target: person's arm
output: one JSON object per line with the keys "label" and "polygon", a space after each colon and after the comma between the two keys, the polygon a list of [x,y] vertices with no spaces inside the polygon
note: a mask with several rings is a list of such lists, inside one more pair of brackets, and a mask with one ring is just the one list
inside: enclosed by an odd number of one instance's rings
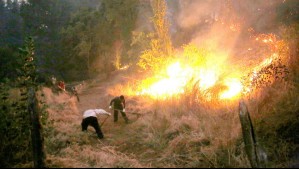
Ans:
{"label": "person's arm", "polygon": [[110,117],[111,113],[104,111],[106,110],[100,109],[95,109],[95,113],[98,115],[103,114],[109,115]]}
{"label": "person's arm", "polygon": [[112,105],[115,100],[115,98],[111,100],[110,105],[111,107]]}
{"label": "person's arm", "polygon": [[113,101],[114,103],[115,99],[116,98],[112,99],[109,105],[109,109],[112,109]]}

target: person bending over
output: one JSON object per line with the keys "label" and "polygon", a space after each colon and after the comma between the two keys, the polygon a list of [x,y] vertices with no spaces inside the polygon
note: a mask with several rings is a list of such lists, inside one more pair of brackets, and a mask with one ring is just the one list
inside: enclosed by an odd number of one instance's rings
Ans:
{"label": "person bending over", "polygon": [[82,131],[87,131],[87,129],[89,125],[93,127],[95,130],[99,139],[103,139],[104,137],[103,132],[102,134],[101,128],[98,122],[97,116],[101,114],[105,114],[110,116],[112,114],[102,109],[88,109],[90,110],[86,110],[83,115],[83,119],[81,124],[82,128]]}

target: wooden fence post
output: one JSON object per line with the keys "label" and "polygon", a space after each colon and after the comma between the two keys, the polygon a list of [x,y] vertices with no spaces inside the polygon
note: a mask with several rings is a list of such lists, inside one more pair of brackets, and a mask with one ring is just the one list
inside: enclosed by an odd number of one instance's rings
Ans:
{"label": "wooden fence post", "polygon": [[45,168],[45,161],[44,163],[45,156],[43,144],[42,127],[39,116],[40,114],[38,106],[38,104],[35,91],[34,88],[30,88],[28,94],[28,101],[29,103],[28,108],[31,118],[31,134],[33,153],[34,167],[37,168]]}
{"label": "wooden fence post", "polygon": [[259,168],[267,166],[266,165],[267,160],[267,156],[266,154],[261,147],[258,146],[251,119],[246,105],[244,101],[240,101],[239,104],[239,115],[241,123],[243,136],[244,141],[245,145],[245,150],[250,162],[252,168]]}

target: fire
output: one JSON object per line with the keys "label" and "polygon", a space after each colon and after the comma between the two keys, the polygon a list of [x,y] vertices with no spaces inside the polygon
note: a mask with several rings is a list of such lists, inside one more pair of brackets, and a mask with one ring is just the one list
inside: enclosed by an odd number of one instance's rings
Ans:
{"label": "fire", "polygon": [[184,92],[184,88],[186,85],[191,76],[191,70],[188,68],[183,69],[178,61],[168,67],[166,73],[167,71],[167,77],[151,85],[148,89],[144,89],[140,94],[148,94],[157,97],[161,98],[162,97],[170,96]]}
{"label": "fire", "polygon": [[[251,83],[257,79],[259,77],[258,72],[262,70],[264,68],[272,64],[275,59],[278,59],[279,55],[277,53],[273,53],[270,57],[263,60],[260,64],[253,68],[253,70],[248,78],[249,82]],[[243,87],[243,93],[246,94],[252,92],[252,86],[250,85],[245,87]]]}
{"label": "fire", "polygon": [[228,99],[233,98],[239,95],[243,89],[243,86],[240,80],[235,78],[236,79],[229,79],[225,81],[225,84],[228,88],[228,90],[224,92],[220,95],[220,99]]}
{"label": "fire", "polygon": [[260,65],[255,68],[256,70],[260,69],[269,65],[273,62],[274,59],[278,58],[278,54],[277,53],[273,53],[275,54],[271,54],[273,55],[269,58],[264,59]]}
{"label": "fire", "polygon": [[[225,76],[219,77],[223,73],[221,69],[216,67],[208,69],[206,65],[198,68],[194,68],[182,66],[179,61],[167,67],[166,71],[166,76],[155,82],[150,84],[149,88],[143,87],[142,91],[137,94],[145,94],[150,95],[156,98],[164,98],[166,97],[184,93],[187,86],[191,79],[198,82],[198,87],[199,91],[204,93],[208,100],[209,100],[208,96],[217,95],[220,100],[233,100],[237,98],[241,97],[242,94],[246,94],[253,91],[250,86],[243,86],[241,79],[241,74],[238,76]],[[254,69],[252,73],[248,78],[251,82],[256,78],[257,74],[256,72],[260,69],[271,64],[274,58],[278,56],[275,52],[271,57],[264,60],[256,67]],[[214,93],[210,93],[214,90],[208,90],[217,85],[224,87]]]}
{"label": "fire", "polygon": [[[181,62],[177,62],[167,67],[166,71],[168,76],[154,83],[148,88],[142,90],[139,94],[147,94],[155,97],[156,98],[164,98],[168,96],[172,96],[178,94],[184,93],[186,87],[189,80],[193,78],[199,82],[199,86],[198,86],[201,91],[204,91],[214,86],[219,80],[218,72],[216,70],[204,68],[199,69],[199,71],[195,71],[198,69],[187,67],[183,68],[180,63]],[[229,99],[235,97],[241,93],[243,87],[240,81],[236,78],[230,78],[225,81],[224,84],[227,88],[227,91],[223,91],[219,97],[221,99]]]}
{"label": "fire", "polygon": [[246,71],[246,69],[242,71],[233,69],[232,65],[226,64],[225,60],[226,56],[219,55],[215,55],[215,58],[209,56],[209,60],[206,62],[201,62],[194,64],[189,64],[189,66],[183,65],[178,61],[170,65],[154,78],[154,80],[148,81],[141,86],[142,90],[136,94],[141,95],[149,95],[155,98],[164,98],[184,93],[188,86],[193,86],[198,83],[196,91],[200,93],[209,101],[213,99],[226,100],[234,100],[239,98],[243,95],[246,95],[253,92],[254,88],[251,84],[253,83],[258,76],[258,72],[264,68],[272,64],[273,60],[277,59],[279,57],[277,53],[273,53],[270,57],[263,60],[255,67],[248,68],[248,71],[250,71],[249,75],[245,77],[246,82],[244,82],[244,78]]}
{"label": "fire", "polygon": [[155,95],[153,96],[159,97],[168,95],[170,96],[175,94],[182,93],[183,91],[182,86],[185,84],[181,84],[177,83],[177,80],[173,79],[169,78],[171,79],[163,79],[160,81],[154,84],[148,89],[143,91],[142,93],[145,94],[145,93]]}
{"label": "fire", "polygon": [[218,76],[217,76],[215,71],[213,70],[202,69],[199,74],[199,78],[200,82],[199,85],[200,89],[205,90],[215,85],[216,81],[218,80]]}
{"label": "fire", "polygon": [[182,70],[181,66],[179,62],[177,62],[171,65],[167,68],[167,72],[169,77],[176,77]]}

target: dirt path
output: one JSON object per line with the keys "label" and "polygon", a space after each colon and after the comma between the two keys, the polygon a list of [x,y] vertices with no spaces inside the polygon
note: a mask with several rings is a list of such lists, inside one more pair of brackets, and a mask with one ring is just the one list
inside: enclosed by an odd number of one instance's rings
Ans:
{"label": "dirt path", "polygon": [[[95,82],[89,86],[84,89],[80,94],[79,92],[80,102],[77,103],[79,113],[83,113],[85,110],[90,109],[103,109],[109,112],[113,115],[112,111],[109,108],[110,99],[111,99],[115,96],[108,95],[107,90],[111,83],[103,80],[100,82]],[[100,115],[98,118],[100,125],[105,120],[105,122],[104,126],[102,126],[102,129],[105,135],[105,128],[112,128],[112,124],[111,121],[113,120],[113,116]],[[104,119],[108,118],[107,117],[109,118],[107,120]]]}
{"label": "dirt path", "polygon": [[[119,113],[119,119],[117,123],[113,123],[113,110],[109,110],[109,104],[112,98],[116,97],[111,95],[106,91],[113,85],[119,81],[110,82],[112,81],[100,81],[102,82],[95,83],[89,87],[85,88],[79,95],[80,99],[80,102],[78,102],[78,111],[82,113],[83,112],[88,109],[96,108],[100,108],[105,110],[111,113],[111,116],[101,115],[97,118],[101,126],[102,131],[106,139],[96,141],[100,141],[94,144],[102,144],[102,145],[115,147],[119,151],[124,154],[128,154],[132,155],[132,151],[125,151],[130,149],[130,145],[128,146],[127,142],[130,136],[134,135],[134,133],[129,133],[128,130],[131,130],[131,124],[125,124],[124,120]],[[129,119],[135,120],[136,117],[126,113]],[[89,132],[94,132],[93,128],[89,126]],[[95,138],[96,136],[94,133],[93,137]]]}
{"label": "dirt path", "polygon": [[[129,168],[152,167],[151,161],[154,151],[148,151],[148,147],[142,145],[142,134],[138,129],[139,123],[138,117],[130,111],[126,113],[128,117],[134,123],[126,124],[120,113],[118,123],[113,123],[113,112],[109,108],[109,102],[117,95],[112,95],[115,85],[122,83],[126,83],[127,79],[123,78],[121,72],[115,72],[111,80],[95,79],[88,82],[84,82],[79,92],[79,103],[75,97],[70,97],[67,93],[53,94],[50,89],[45,89],[47,100],[49,107],[49,121],[51,121],[53,127],[47,135],[48,159],[49,166],[54,167],[75,168],[79,167],[114,168],[122,167]],[[104,109],[112,114],[112,116],[100,115],[98,119],[105,138],[102,140],[98,140],[94,129],[90,125],[87,132],[81,132],[82,113],[88,109],[95,109],[97,108]],[[133,106],[135,110],[140,109],[138,106],[144,104],[135,102],[132,97],[125,100],[128,101],[129,108]],[[105,121],[104,126],[102,121]],[[150,158],[145,158],[146,155]]]}

